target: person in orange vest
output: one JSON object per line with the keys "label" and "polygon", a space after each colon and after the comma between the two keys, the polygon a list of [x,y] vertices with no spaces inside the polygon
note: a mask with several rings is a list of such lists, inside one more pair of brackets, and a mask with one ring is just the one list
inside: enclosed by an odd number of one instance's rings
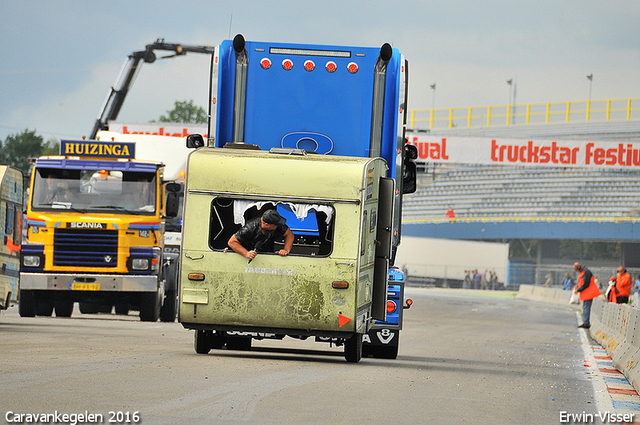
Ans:
{"label": "person in orange vest", "polygon": [[617,299],[616,302],[622,304],[628,303],[630,295],[631,289],[631,277],[623,266],[619,266],[617,270],[617,279],[616,286],[618,289]]}
{"label": "person in orange vest", "polygon": [[583,323],[578,326],[580,328],[590,328],[590,316],[592,301],[601,294],[593,275],[587,268],[582,266],[579,262],[574,263],[574,269],[578,274],[577,286],[574,291],[580,293],[580,299],[583,303]]}

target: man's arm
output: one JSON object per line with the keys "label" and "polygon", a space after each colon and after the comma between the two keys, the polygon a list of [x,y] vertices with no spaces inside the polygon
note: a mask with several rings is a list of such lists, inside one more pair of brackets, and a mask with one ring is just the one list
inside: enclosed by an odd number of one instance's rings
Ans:
{"label": "man's arm", "polygon": [[228,246],[232,248],[235,252],[251,260],[257,255],[256,251],[252,250],[250,251],[244,248],[240,242],[237,239],[235,235],[232,235],[228,242]]}
{"label": "man's arm", "polygon": [[287,229],[284,236],[285,237],[285,241],[284,248],[278,251],[277,253],[282,256],[287,256],[290,252],[293,245],[294,240],[294,236],[291,230]]}

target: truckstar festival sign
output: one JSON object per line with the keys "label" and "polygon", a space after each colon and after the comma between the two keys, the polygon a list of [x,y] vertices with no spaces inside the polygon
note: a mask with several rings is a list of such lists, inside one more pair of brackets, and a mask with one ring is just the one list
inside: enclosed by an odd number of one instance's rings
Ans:
{"label": "truckstar festival sign", "polygon": [[430,163],[449,163],[565,167],[582,167],[632,169],[640,169],[640,143],[627,142],[533,139],[484,138],[468,137],[446,137],[407,132],[409,142],[418,148],[418,158],[415,162]]}

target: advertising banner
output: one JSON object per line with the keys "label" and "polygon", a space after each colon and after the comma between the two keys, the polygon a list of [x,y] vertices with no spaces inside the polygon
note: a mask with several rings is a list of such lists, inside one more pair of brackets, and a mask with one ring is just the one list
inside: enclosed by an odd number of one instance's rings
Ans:
{"label": "advertising banner", "polygon": [[419,149],[417,163],[449,163],[562,167],[587,167],[629,169],[640,169],[640,143],[634,142],[577,140],[528,139],[474,137],[449,137],[437,136],[421,133],[407,132],[408,141]]}
{"label": "advertising banner", "polygon": [[158,122],[148,123],[132,123],[116,122],[109,122],[109,131],[126,134],[154,135],[180,137],[185,137],[191,134],[202,134],[206,139],[208,130],[206,124],[193,124],[171,123]]}

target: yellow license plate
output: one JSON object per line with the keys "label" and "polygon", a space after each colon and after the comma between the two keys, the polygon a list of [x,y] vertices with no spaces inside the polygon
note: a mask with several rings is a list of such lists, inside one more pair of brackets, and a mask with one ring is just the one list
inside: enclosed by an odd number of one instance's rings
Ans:
{"label": "yellow license plate", "polygon": [[87,283],[73,282],[71,286],[72,291],[73,290],[86,291],[99,291],[100,289],[100,284],[98,283]]}

